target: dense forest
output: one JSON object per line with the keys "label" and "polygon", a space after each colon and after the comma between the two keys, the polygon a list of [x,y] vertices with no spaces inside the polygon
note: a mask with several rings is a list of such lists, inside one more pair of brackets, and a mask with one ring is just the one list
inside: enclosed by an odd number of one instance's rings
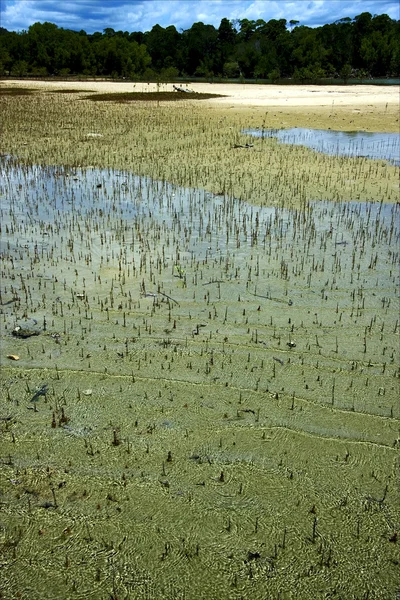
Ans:
{"label": "dense forest", "polygon": [[32,24],[28,30],[17,33],[0,28],[0,76],[57,76],[64,77],[74,75],[162,81],[182,77],[267,79],[272,82],[286,78],[302,81],[319,81],[325,78],[339,77],[346,81],[350,78],[392,77],[400,75],[400,23],[383,14],[373,16],[367,11],[351,19],[347,18],[316,28],[301,25],[299,21],[281,19],[268,21],[244,19],[233,21],[223,18],[218,28],[201,22],[194,23],[190,29],[179,31],[173,26],[164,28],[156,24],[148,33],[115,31],[110,28],[91,34],[64,29],[48,22]]}

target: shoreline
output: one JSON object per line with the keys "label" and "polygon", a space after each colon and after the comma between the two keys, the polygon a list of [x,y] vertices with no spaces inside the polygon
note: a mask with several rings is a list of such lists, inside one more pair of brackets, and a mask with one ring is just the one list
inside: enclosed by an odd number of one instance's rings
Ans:
{"label": "shoreline", "polygon": [[[399,106],[400,85],[382,86],[362,84],[356,86],[332,85],[323,86],[311,85],[240,84],[220,83],[203,83],[191,82],[180,86],[192,90],[198,93],[211,93],[220,94],[227,97],[211,99],[209,103],[218,105],[233,104],[237,106],[279,106],[282,100],[289,106],[331,106],[334,101],[340,106],[368,105],[377,104],[393,104]],[[173,91],[173,83],[161,83],[94,81],[43,81],[24,79],[25,80],[0,81],[0,87],[28,87],[44,91],[56,88],[87,92],[91,91],[117,93],[136,92]]]}

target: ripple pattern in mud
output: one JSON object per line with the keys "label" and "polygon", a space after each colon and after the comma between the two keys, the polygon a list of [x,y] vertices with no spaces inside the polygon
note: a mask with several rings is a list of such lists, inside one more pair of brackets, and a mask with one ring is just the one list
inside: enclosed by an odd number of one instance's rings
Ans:
{"label": "ripple pattern in mud", "polygon": [[[275,597],[280,593],[316,596],[322,587],[333,593],[332,572],[336,572],[336,593],[358,595],[378,586],[382,597],[390,597],[395,568],[395,544],[390,541],[400,523],[396,466],[399,410],[398,363],[398,206],[329,203],[309,204],[303,211],[255,208],[235,200],[108,171],[25,168],[3,158],[1,209],[2,298],[1,471],[3,596],[49,599],[56,597],[208,598]],[[39,330],[39,335],[19,337],[12,334],[16,327]],[[353,574],[354,560],[365,572],[363,579]],[[18,362],[6,359],[9,354],[19,355]]]}

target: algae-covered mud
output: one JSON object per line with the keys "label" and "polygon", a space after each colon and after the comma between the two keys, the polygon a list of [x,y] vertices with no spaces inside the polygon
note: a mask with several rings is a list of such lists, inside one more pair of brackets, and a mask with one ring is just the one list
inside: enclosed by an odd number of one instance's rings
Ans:
{"label": "algae-covered mud", "polygon": [[[398,292],[399,204],[385,204],[383,190],[376,192],[376,202],[305,202],[297,209],[252,206],[225,193],[218,195],[137,176],[124,170],[28,165],[3,156],[0,188],[2,281],[1,299],[1,347],[0,596],[5,599],[240,599],[343,598],[395,599],[399,589],[399,315]],[[371,161],[371,170],[388,168]]]}

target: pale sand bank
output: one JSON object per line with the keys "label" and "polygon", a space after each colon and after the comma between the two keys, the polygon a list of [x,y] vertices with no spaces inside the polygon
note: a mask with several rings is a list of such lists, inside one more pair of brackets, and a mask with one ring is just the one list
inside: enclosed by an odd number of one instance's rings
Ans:
{"label": "pale sand bank", "polygon": [[[372,85],[342,86],[290,85],[281,86],[275,85],[207,83],[178,84],[199,93],[208,93],[221,94],[227,97],[209,100],[210,103],[223,106],[290,106],[294,107],[309,106],[337,106],[341,107],[363,105],[378,105],[399,106],[399,100],[400,86],[376,86]],[[169,83],[158,86],[154,83],[114,82],[106,81],[88,81],[84,82],[70,81],[48,81],[22,80],[20,81],[2,81],[0,86],[9,87],[27,87],[37,89],[65,89],[81,91],[109,92],[152,91],[173,91],[173,84]]]}

